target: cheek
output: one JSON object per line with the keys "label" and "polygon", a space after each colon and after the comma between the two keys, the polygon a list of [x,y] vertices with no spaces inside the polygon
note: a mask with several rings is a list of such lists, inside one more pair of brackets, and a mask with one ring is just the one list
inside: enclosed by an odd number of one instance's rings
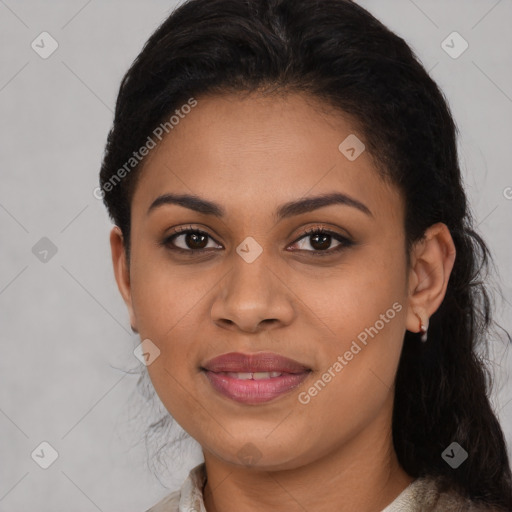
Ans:
{"label": "cheek", "polygon": [[197,399],[190,399],[197,395],[193,388],[198,370],[197,350],[203,341],[200,337],[202,330],[200,326],[208,316],[205,307],[204,298],[211,286],[204,280],[189,278],[177,269],[163,268],[147,264],[143,272],[134,273],[132,284],[132,296],[141,340],[149,339],[158,347],[159,355],[147,368],[150,377],[156,392],[171,415],[182,425],[186,425],[188,431],[194,438],[196,425],[207,425],[211,419]]}
{"label": "cheek", "polygon": [[[337,336],[332,344],[321,346],[318,351],[321,356],[321,363],[309,387],[303,390],[297,398],[307,418],[309,431],[324,432],[325,449],[328,450],[333,436],[340,440],[350,438],[360,432],[375,419],[392,400],[394,380],[399,360],[404,332],[405,310],[401,301],[392,301],[392,295],[388,297],[383,296],[369,307],[368,302],[354,301],[345,309],[343,316],[331,317],[331,329]],[[381,426],[385,430],[386,426],[385,421]]]}
{"label": "cheek", "polygon": [[[405,253],[401,258],[399,251],[370,251],[362,250],[355,253],[342,265],[328,274],[325,273],[294,279],[294,290],[307,307],[303,312],[310,315],[318,327],[332,336],[334,343],[339,343],[337,348],[341,349],[359,334],[379,321],[381,315],[390,310],[384,321],[391,317],[393,321],[386,324],[386,332],[391,324],[399,324],[404,320],[395,315],[398,305],[393,310],[393,304],[398,303],[403,307],[406,300],[406,264]],[[380,321],[378,327],[382,327]],[[395,253],[394,257],[389,255]]]}
{"label": "cheek", "polygon": [[329,279],[323,280],[321,285],[305,286],[302,292],[313,313],[312,318],[329,336],[317,345],[320,364],[317,370],[319,382],[303,398],[325,414],[335,413],[342,407],[360,417],[361,421],[380,407],[388,395],[393,383],[400,355],[405,328],[406,280],[406,259],[396,255],[400,254],[397,250],[393,259],[382,252],[380,257],[362,256],[351,266],[340,270]]}
{"label": "cheek", "polygon": [[156,250],[149,250],[142,248],[134,252],[131,273],[132,302],[141,336],[153,337],[157,340],[166,339],[177,325],[186,320],[187,312],[194,313],[194,308],[207,291],[206,279],[202,281],[195,277],[193,269],[189,266],[172,265],[167,259],[160,249]]}

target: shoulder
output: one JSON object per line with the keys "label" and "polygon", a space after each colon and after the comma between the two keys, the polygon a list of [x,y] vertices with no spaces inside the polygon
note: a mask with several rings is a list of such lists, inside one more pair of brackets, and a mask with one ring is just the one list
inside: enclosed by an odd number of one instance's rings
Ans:
{"label": "shoulder", "polygon": [[502,510],[482,502],[474,501],[448,486],[440,477],[427,476],[418,479],[415,483],[414,489],[415,501],[421,507],[417,510],[424,512],[503,512]]}
{"label": "shoulder", "polygon": [[205,463],[203,462],[191,469],[187,477],[183,483],[180,489],[173,492],[165,497],[145,512],[174,512],[199,510],[205,512],[203,500],[202,490],[206,481]]}
{"label": "shoulder", "polygon": [[178,490],[173,492],[154,505],[149,509],[145,512],[179,512],[179,505],[181,492],[182,491]]}

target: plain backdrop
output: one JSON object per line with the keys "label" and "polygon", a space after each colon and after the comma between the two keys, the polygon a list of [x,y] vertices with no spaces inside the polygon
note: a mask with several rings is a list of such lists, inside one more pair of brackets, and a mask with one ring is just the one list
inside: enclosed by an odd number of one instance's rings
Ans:
{"label": "plain backdrop", "polygon": [[[177,4],[172,1],[0,0],[0,259],[0,372],[0,512],[113,511],[142,512],[180,485],[190,468],[202,460],[197,457],[171,462],[172,473],[163,485],[148,470],[144,445],[136,443],[126,421],[128,400],[137,379],[117,369],[138,364],[132,352],[139,339],[131,332],[128,317],[113,278],[108,240],[111,224],[102,203],[93,196],[120,80],[148,37]],[[459,142],[461,163],[478,228],[488,242],[496,262],[505,299],[498,303],[497,320],[512,333],[512,188],[512,30],[512,2],[508,0],[361,0],[361,4],[408,41],[447,97],[461,134]],[[493,353],[498,380],[492,400],[511,446],[512,438],[512,388],[508,379],[512,369],[511,356],[500,344]],[[456,30],[469,46],[457,59],[447,54],[441,43]],[[59,46],[53,54],[44,60],[30,45],[47,31]],[[52,455],[54,449],[59,457],[45,470],[35,461]],[[455,35],[452,53],[465,43]]]}

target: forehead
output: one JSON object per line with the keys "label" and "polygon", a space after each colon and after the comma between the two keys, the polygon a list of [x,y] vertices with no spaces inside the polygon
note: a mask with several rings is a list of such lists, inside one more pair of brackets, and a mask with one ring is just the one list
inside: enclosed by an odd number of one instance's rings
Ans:
{"label": "forehead", "polygon": [[249,96],[228,95],[197,98],[197,106],[188,113],[147,157],[134,196],[132,208],[147,208],[156,197],[164,193],[177,192],[192,194],[231,206],[238,214],[253,215],[252,208],[265,209],[276,201],[280,203],[310,195],[339,191],[371,202],[376,210],[387,209],[389,213],[399,215],[402,206],[399,191],[381,179],[373,159],[363,147],[364,137],[349,116],[333,111],[313,98],[297,94],[282,96],[264,96],[254,94]]}

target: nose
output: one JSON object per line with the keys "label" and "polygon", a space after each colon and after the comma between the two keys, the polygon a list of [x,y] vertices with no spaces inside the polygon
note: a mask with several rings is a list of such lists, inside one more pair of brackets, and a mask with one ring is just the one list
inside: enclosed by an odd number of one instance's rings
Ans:
{"label": "nose", "polygon": [[262,255],[250,264],[245,261],[237,255],[234,262],[232,271],[227,274],[212,305],[211,313],[212,319],[216,324],[226,329],[238,330],[250,333],[255,333],[265,329],[272,329],[289,325],[293,320],[295,313],[293,305],[293,293],[286,285],[285,279],[277,269],[270,268],[270,262]]}

